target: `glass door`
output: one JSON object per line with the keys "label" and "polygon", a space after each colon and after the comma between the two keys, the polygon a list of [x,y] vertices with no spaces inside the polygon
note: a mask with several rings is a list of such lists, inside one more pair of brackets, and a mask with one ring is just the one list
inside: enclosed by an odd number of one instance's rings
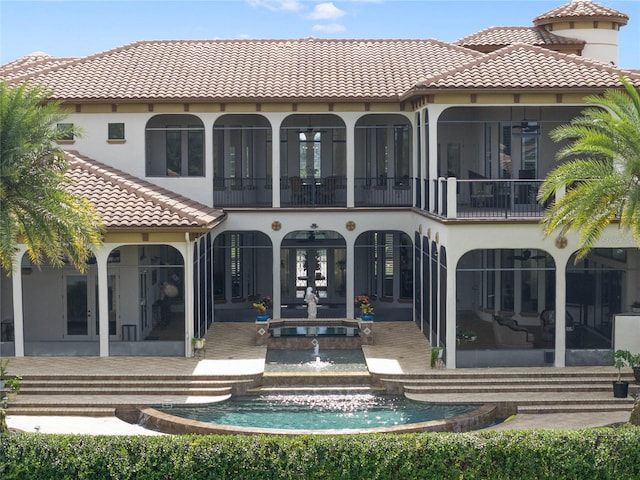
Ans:
{"label": "glass door", "polygon": [[66,316],[66,335],[71,337],[80,338],[78,337],[87,338],[94,332],[90,332],[91,324],[90,320],[92,313],[91,304],[88,297],[90,290],[88,287],[88,276],[83,274],[71,274],[66,276]]}
{"label": "glass door", "polygon": [[[97,339],[99,335],[99,316],[97,271],[89,268],[86,274],[74,273],[65,275],[65,335],[77,339]],[[116,275],[108,275],[108,304],[109,334],[111,338],[115,338],[116,332],[117,310]]]}

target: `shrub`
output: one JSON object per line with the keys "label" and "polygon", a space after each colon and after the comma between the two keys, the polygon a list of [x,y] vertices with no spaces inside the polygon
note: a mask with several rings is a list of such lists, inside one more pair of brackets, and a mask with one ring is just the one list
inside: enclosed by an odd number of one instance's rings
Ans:
{"label": "shrub", "polygon": [[493,431],[465,433],[431,433],[396,435],[373,434],[336,436],[196,436],[114,436],[52,435],[19,433],[0,436],[0,476],[3,480],[22,479],[137,479],[332,479],[474,479],[566,479],[588,478],[607,479],[640,478],[640,427],[587,429],[571,431],[538,430],[520,431]]}

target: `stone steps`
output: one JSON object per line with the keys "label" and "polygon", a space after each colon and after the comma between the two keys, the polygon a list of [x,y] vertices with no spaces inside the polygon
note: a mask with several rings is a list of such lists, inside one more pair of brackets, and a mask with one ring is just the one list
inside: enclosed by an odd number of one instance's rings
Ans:
{"label": "stone steps", "polygon": [[445,372],[435,374],[380,378],[379,382],[386,387],[388,391],[403,392],[412,398],[423,401],[457,402],[474,403],[508,403],[517,405],[519,413],[560,413],[593,412],[630,411],[633,404],[633,395],[640,392],[640,385],[631,383],[629,387],[629,395],[626,399],[614,398],[612,388],[612,383],[615,377],[597,372],[586,372],[554,370],[547,372],[529,372],[525,369],[518,374],[511,372],[506,374],[484,371],[459,373]]}
{"label": "stone steps", "polygon": [[370,374],[361,372],[325,373],[291,373],[280,372],[276,373],[264,373],[262,380],[262,387],[283,387],[306,386],[318,387],[329,386],[345,386],[349,387],[362,386],[371,386],[372,382],[372,377]]}
{"label": "stone steps", "polygon": [[[506,384],[488,385],[457,385],[453,384],[445,385],[421,385],[417,386],[404,384],[404,393],[461,393],[459,394],[470,393],[515,392],[553,392],[558,391],[560,384],[555,385],[539,384],[522,384],[510,385]],[[591,385],[576,385],[562,385],[562,391],[566,392],[570,391],[575,392],[610,392],[612,388],[611,385],[601,385],[597,384]]]}
{"label": "stone steps", "polygon": [[53,416],[72,416],[95,417],[113,417],[116,413],[116,408],[112,407],[89,407],[75,406],[63,407],[47,406],[29,407],[17,406],[12,404],[8,410],[8,414],[13,415]]}
{"label": "stone steps", "polygon": [[303,395],[324,394],[328,395],[332,394],[337,395],[360,394],[371,393],[384,393],[385,389],[367,386],[346,386],[342,387],[330,386],[322,386],[318,387],[312,386],[307,387],[301,386],[293,386],[291,387],[262,387],[254,389],[250,389],[247,393],[254,394],[258,394],[275,395],[279,394],[284,395]]}
{"label": "stone steps", "polygon": [[176,394],[192,396],[214,396],[232,394],[232,387],[228,386],[224,387],[196,388],[180,388],[155,386],[138,386],[122,387],[115,384],[111,386],[99,387],[88,385],[77,384],[73,386],[65,386],[61,385],[56,387],[33,388],[27,387],[21,389],[21,395],[46,395],[50,396],[57,395],[145,395],[165,395]]}

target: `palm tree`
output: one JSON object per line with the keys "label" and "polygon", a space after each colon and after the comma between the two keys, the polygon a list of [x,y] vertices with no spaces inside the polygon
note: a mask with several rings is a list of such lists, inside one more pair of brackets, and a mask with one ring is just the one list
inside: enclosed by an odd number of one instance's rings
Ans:
{"label": "palm tree", "polygon": [[[556,154],[559,160],[569,159],[549,173],[540,188],[538,199],[542,204],[556,198],[546,210],[542,222],[544,234],[548,236],[558,229],[562,235],[571,230],[579,231],[577,259],[584,258],[608,225],[617,220],[621,229],[632,233],[634,239],[640,247],[640,96],[629,80],[621,77],[625,90],[608,90],[601,96],[589,96],[584,99],[589,103],[603,107],[589,107],[581,112],[582,116],[573,119],[570,124],[560,126],[551,132],[551,138],[557,142],[570,141]],[[567,190],[564,196],[556,197],[557,192],[566,186]]]}
{"label": "palm tree", "polygon": [[0,265],[11,275],[17,243],[24,243],[28,254],[34,264],[41,264],[45,258],[53,265],[60,265],[67,259],[82,272],[92,247],[102,243],[102,221],[90,203],[85,199],[74,194],[67,188],[71,181],[65,174],[69,167],[62,152],[55,142],[72,133],[72,129],[60,129],[57,124],[66,117],[60,113],[60,102],[47,102],[48,94],[43,88],[24,84],[13,88],[5,82],[0,82]]}

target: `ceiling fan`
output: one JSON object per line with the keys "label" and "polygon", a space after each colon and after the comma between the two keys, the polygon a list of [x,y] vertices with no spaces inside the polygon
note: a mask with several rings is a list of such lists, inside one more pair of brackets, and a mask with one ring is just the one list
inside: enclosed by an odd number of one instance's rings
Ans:
{"label": "ceiling fan", "polygon": [[521,261],[534,260],[546,258],[546,255],[542,254],[543,255],[532,255],[532,251],[528,249],[524,250],[523,249],[521,255],[513,255],[508,258],[510,258]]}

